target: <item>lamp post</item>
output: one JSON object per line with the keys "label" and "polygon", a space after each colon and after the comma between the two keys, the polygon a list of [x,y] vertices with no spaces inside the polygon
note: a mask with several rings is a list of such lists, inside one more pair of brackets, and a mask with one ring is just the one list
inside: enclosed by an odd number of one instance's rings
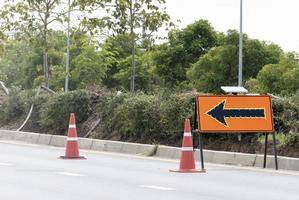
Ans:
{"label": "lamp post", "polygon": [[243,57],[243,0],[240,0],[240,26],[239,43],[239,65],[238,82],[238,86],[242,86],[242,79],[243,73],[242,75],[243,61],[242,63]]}
{"label": "lamp post", "polygon": [[67,28],[67,44],[66,61],[66,69],[65,86],[65,92],[68,92],[69,86],[69,76],[70,60],[70,0],[68,0],[68,11]]}

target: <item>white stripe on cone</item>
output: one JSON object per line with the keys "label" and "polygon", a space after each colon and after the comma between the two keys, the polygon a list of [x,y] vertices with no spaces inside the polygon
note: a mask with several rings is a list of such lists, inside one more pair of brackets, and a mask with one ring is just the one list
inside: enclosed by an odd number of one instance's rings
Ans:
{"label": "white stripe on cone", "polygon": [[70,123],[69,128],[76,128],[76,125],[75,124],[71,124]]}
{"label": "white stripe on cone", "polygon": [[191,133],[192,132],[184,132],[184,136],[192,136]]}
{"label": "white stripe on cone", "polygon": [[69,137],[68,136],[67,141],[78,141],[78,137]]}
{"label": "white stripe on cone", "polygon": [[193,151],[193,147],[182,147],[181,150],[184,151]]}

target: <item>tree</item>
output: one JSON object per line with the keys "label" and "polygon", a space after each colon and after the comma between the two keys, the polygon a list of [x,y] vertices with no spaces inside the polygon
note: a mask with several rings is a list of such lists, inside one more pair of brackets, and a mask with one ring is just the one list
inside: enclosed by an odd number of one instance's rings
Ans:
{"label": "tree", "polygon": [[[211,49],[208,53],[203,56],[188,70],[187,75],[192,84],[198,91],[207,92],[220,92],[220,86],[226,85],[230,86],[237,85],[238,75],[238,46],[237,37],[238,33],[235,31],[229,31],[227,35],[221,41],[222,45]],[[250,39],[245,34],[244,41],[244,63],[243,61],[244,69],[244,82],[250,78],[255,77],[265,64],[275,64],[279,62],[279,59],[282,54],[282,50],[276,45],[258,41]]]}
{"label": "tree", "polygon": [[42,35],[43,57],[44,76],[45,85],[48,86],[49,84],[48,49],[49,49],[48,44],[49,25],[55,22],[62,22],[66,12],[60,7],[62,0],[27,0],[19,2],[12,0],[5,0],[5,3],[1,11],[0,15],[2,19],[3,23],[1,28],[7,32],[12,32],[16,38],[29,38],[29,41],[34,39],[37,35]]}
{"label": "tree", "polygon": [[[135,90],[149,91],[153,91],[158,84],[159,86],[160,79],[155,72],[156,67],[153,58],[153,52],[149,51],[149,52],[142,53],[138,53],[136,57],[136,62],[138,66],[137,70],[136,71],[136,77]],[[120,68],[119,72],[114,74],[113,78],[123,87],[122,89],[128,88],[130,84],[130,72],[129,67],[132,59],[131,55],[125,59],[121,60],[119,63]]]}
{"label": "tree", "polygon": [[157,74],[163,78],[166,86],[178,86],[182,82],[187,80],[186,75],[186,70],[190,67],[192,63],[196,62],[198,58],[206,53],[213,47],[217,46],[217,33],[207,20],[199,20],[188,26],[182,30],[174,30],[170,31],[169,36],[169,42],[161,45],[156,50],[156,55],[155,59],[157,64]]}
{"label": "tree", "polygon": [[109,61],[106,60],[109,60],[111,55],[108,54],[104,51],[100,52],[96,52],[96,49],[94,45],[86,43],[83,47],[82,52],[77,56],[73,58],[72,63],[73,68],[71,72],[72,87],[75,88],[84,88],[91,85],[101,85],[103,79],[106,75],[107,68],[109,67]]}
{"label": "tree", "polygon": [[294,54],[289,54],[282,57],[281,61],[277,64],[271,64],[265,65],[262,69],[258,74],[256,78],[248,80],[246,84],[249,89],[254,92],[267,93],[273,93],[275,94],[289,96],[295,93],[299,90],[299,66],[298,62],[294,58]]}
{"label": "tree", "polygon": [[93,18],[84,22],[90,27],[105,27],[112,31],[116,34],[123,34],[130,33],[131,53],[132,58],[131,65],[131,81],[130,88],[133,93],[135,89],[135,78],[136,64],[135,60],[136,52],[136,42],[141,39],[147,38],[151,38],[156,31],[164,25],[168,25],[170,19],[168,14],[166,13],[165,8],[161,7],[165,2],[165,0],[102,0],[98,1],[94,0],[90,0],[84,1],[80,0],[78,3],[82,9],[87,9],[96,10],[94,9],[90,9],[96,7],[105,8],[108,14],[109,15],[98,19]]}
{"label": "tree", "polygon": [[14,86],[20,86],[25,83],[25,69],[31,64],[30,62],[30,58],[34,55],[32,55],[30,50],[30,46],[24,42],[14,41],[10,40],[4,45],[5,49],[6,49],[1,57],[0,62],[0,74],[2,74],[1,79],[1,81],[5,81],[7,86],[9,87]]}
{"label": "tree", "polygon": [[[130,68],[132,61],[132,57],[130,51],[130,34],[115,35],[117,36],[107,38],[107,39],[101,47],[101,53],[106,52],[109,58],[103,62],[109,65],[105,76],[103,80],[104,85],[110,88],[115,88],[123,90],[128,90],[130,87],[130,79],[131,73]],[[153,51],[142,51],[141,49],[137,49],[136,54],[136,62],[138,67],[136,69],[136,75],[135,90],[152,90],[153,88],[151,84],[155,84],[158,82],[157,77],[154,71],[155,67]]]}
{"label": "tree", "polygon": [[[123,89],[130,88],[130,84],[129,83],[129,87],[127,87],[119,82],[119,79],[116,79],[116,74],[118,74],[121,70],[123,71],[126,67],[127,69],[125,70],[129,70],[131,65],[128,65],[127,64],[124,60],[129,60],[126,58],[129,58],[131,54],[131,49],[130,34],[119,34],[121,35],[112,36],[106,39],[104,43],[105,44],[102,44],[101,48],[103,52],[109,52],[110,56],[110,58],[114,58],[109,60],[109,66],[106,75],[103,80],[104,85],[108,87],[109,88],[114,88]],[[126,63],[126,65],[122,66],[125,63]],[[130,77],[128,77],[129,81]]]}

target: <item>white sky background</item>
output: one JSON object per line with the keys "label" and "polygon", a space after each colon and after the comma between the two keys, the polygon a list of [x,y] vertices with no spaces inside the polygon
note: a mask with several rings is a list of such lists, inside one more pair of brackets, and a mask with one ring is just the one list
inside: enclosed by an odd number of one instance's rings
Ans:
{"label": "white sky background", "polygon": [[[299,0],[243,0],[243,29],[244,33],[248,34],[250,38],[255,38],[273,42],[279,45],[286,51],[295,51],[299,52]],[[168,12],[174,22],[177,18],[182,22],[178,24],[181,29],[199,19],[205,19],[209,20],[214,28],[218,31],[225,32],[229,29],[235,29],[239,30],[239,12],[240,0],[166,0],[168,4],[166,4]],[[4,0],[0,0],[0,8],[2,5]]]}

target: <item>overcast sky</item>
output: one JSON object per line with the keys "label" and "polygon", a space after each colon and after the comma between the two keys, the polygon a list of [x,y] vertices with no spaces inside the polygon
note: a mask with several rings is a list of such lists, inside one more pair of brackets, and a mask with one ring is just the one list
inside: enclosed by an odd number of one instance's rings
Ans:
{"label": "overcast sky", "polygon": [[[244,20],[243,29],[250,37],[273,42],[281,46],[286,51],[295,51],[299,52],[299,0],[243,0],[244,8]],[[198,19],[208,19],[217,31],[225,32],[229,29],[235,29],[239,30],[239,12],[240,0],[166,0],[167,4],[168,12],[171,16],[173,20],[179,19],[181,23],[177,25],[182,28]],[[5,0],[0,0],[0,7],[3,2]]]}
{"label": "overcast sky", "polygon": [[[244,20],[243,29],[250,37],[273,42],[278,44],[286,51],[295,51],[299,52],[299,0],[243,0],[243,16]],[[240,0],[167,0],[168,11],[173,19],[180,19],[182,22],[179,27],[183,27],[201,18],[209,20],[216,30],[224,32],[230,29],[235,29],[239,30],[239,22]]]}

